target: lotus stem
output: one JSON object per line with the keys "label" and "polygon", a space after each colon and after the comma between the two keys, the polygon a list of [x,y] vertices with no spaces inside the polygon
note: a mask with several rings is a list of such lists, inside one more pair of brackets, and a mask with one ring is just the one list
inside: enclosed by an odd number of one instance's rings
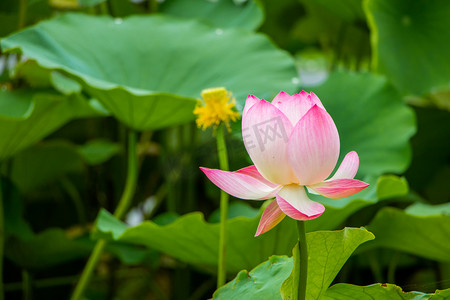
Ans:
{"label": "lotus stem", "polygon": [[[306,298],[307,273],[308,267],[308,254],[306,237],[305,222],[303,221],[297,221],[298,237],[298,241],[299,261],[300,263],[298,281],[299,279],[298,286],[296,283],[293,287],[298,287],[298,300],[305,300]],[[295,295],[295,290],[294,293]]]}
{"label": "lotus stem", "polygon": [[60,183],[62,187],[72,201],[76,211],[78,218],[80,222],[83,226],[87,224],[87,218],[83,204],[83,201],[81,196],[74,184],[65,176],[64,176],[60,179]]}
{"label": "lotus stem", "polygon": [[387,278],[387,282],[390,283],[395,283],[395,274],[397,266],[399,262],[401,256],[401,252],[399,251],[394,251],[394,252],[390,260],[388,267]]}
{"label": "lotus stem", "polygon": [[[130,129],[128,133],[128,168],[126,182],[122,196],[116,209],[114,215],[117,219],[121,219],[125,214],[129,206],[135,192],[138,174],[138,162],[136,145],[137,137],[137,132]],[[71,300],[81,300],[85,290],[92,276],[94,270],[107,243],[106,240],[101,239],[97,241],[91,254],[72,295]]]}
{"label": "lotus stem", "polygon": [[381,283],[381,282],[385,282],[383,274],[377,258],[376,248],[366,252],[366,258],[368,259],[369,265],[371,269],[373,276],[375,279],[375,281]]}
{"label": "lotus stem", "polygon": [[22,284],[23,296],[23,300],[30,300],[33,298],[32,295],[32,279],[31,275],[27,270],[23,269],[22,272]]}
{"label": "lotus stem", "polygon": [[128,168],[125,188],[121,198],[117,207],[113,215],[118,219],[120,219],[124,216],[128,209],[131,201],[134,195],[136,189],[138,174],[138,160],[136,142],[137,144],[137,132],[131,129],[130,128],[128,135]]}
{"label": "lotus stem", "polygon": [[20,0],[19,9],[18,27],[18,31],[19,30],[23,29],[26,25],[27,4],[28,1],[26,0]]}
{"label": "lotus stem", "polygon": [[[221,190],[220,203],[220,231],[219,250],[218,269],[218,273],[217,286],[218,288],[224,285],[226,281],[226,248],[227,240],[226,229],[228,213],[228,199],[229,197],[227,193]],[[229,170],[228,158],[225,140],[225,129],[223,125],[220,125],[217,129],[216,137],[217,141],[217,146],[219,161],[220,169],[227,171]]]}

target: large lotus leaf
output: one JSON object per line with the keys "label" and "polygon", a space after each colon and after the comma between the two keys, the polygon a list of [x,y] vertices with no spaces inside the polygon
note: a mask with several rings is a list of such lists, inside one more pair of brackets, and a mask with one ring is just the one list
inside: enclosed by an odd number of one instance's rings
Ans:
{"label": "large lotus leaf", "polygon": [[159,11],[163,13],[186,18],[198,18],[207,22],[219,28],[227,28],[238,27],[253,30],[257,29],[263,21],[264,14],[261,5],[255,0],[242,1],[224,0],[215,1],[201,0],[192,0],[188,1],[182,0],[163,1],[159,7]]}
{"label": "large lotus leaf", "polygon": [[101,164],[107,161],[112,157],[120,152],[121,148],[118,144],[105,140],[91,140],[85,144],[76,148],[78,152],[88,164],[92,165],[96,165]]}
{"label": "large lotus leaf", "polygon": [[415,120],[413,111],[402,102],[401,98],[394,88],[390,86],[384,77],[366,73],[354,73],[336,72],[331,74],[327,81],[313,90],[319,97],[334,120],[339,132],[341,143],[341,160],[347,152],[354,150],[360,155],[360,165],[358,175],[377,175],[389,172],[400,173],[406,169],[410,161],[411,152],[408,140],[415,132]]}
{"label": "large lotus leaf", "polygon": [[12,75],[15,80],[25,81],[27,86],[34,88],[49,88],[52,86],[50,78],[51,71],[42,68],[34,61],[30,60],[26,60],[18,63],[15,67]]}
{"label": "large lotus leaf", "polygon": [[260,300],[281,300],[280,289],[283,282],[290,274],[293,266],[292,259],[286,256],[271,256],[266,262],[262,263],[250,271],[244,270],[240,271],[233,280],[216,291],[212,297],[216,300],[237,299]]}
{"label": "large lotus leaf", "polygon": [[339,283],[329,288],[321,299],[326,300],[346,300],[350,299],[367,300],[379,299],[400,300],[425,300],[429,299],[436,300],[440,300],[449,299],[450,295],[450,291],[449,289],[441,291],[437,290],[434,294],[427,294],[413,291],[411,292],[405,292],[398,286],[391,284],[380,284],[380,283],[367,286],[358,286],[349,284]]}
{"label": "large lotus leaf", "polygon": [[7,90],[0,89],[0,120],[10,119],[13,120],[21,119],[25,119],[30,116],[34,108],[34,103],[32,100],[33,93],[26,91],[21,91],[11,92]]}
{"label": "large lotus leaf", "polygon": [[34,88],[54,88],[59,92],[65,95],[78,94],[82,92],[82,88],[80,84],[76,81],[71,79],[57,71],[53,71],[42,67],[33,60],[26,60],[23,62],[18,63],[14,70],[14,80],[24,80],[29,85]]}
{"label": "large lotus leaf", "polygon": [[[3,113],[0,113],[0,161],[33,144],[60,127],[72,119],[90,116],[98,116],[99,112],[95,110],[82,98],[76,96],[70,97],[47,93],[33,93],[10,91],[0,91],[0,103],[4,103],[11,104],[11,101],[18,102],[13,105],[1,106]],[[17,117],[12,118],[13,115]]]}
{"label": "large lotus leaf", "polygon": [[[141,245],[158,250],[213,273],[216,271],[218,252],[219,223],[212,224],[206,223],[201,213],[190,213],[165,226],[160,226],[150,221],[145,222],[137,226],[129,228],[102,209],[98,217],[96,225],[98,231],[94,232],[95,237],[107,238],[122,242]],[[227,225],[229,244],[227,251],[227,270],[231,273],[235,273],[244,268],[250,269],[274,253],[279,254],[289,254],[296,241],[296,232],[290,228],[296,225],[288,221],[280,224],[278,230],[269,232],[262,238],[254,238],[255,230],[259,220],[242,217],[230,219]],[[277,239],[283,239],[281,243],[273,243]],[[254,249],[250,251],[244,249]]]}
{"label": "large lotus leaf", "polygon": [[433,294],[430,298],[430,300],[446,300],[450,299],[450,289],[446,289],[444,290],[437,290],[434,295]]}
{"label": "large lotus leaf", "polygon": [[450,202],[441,204],[434,205],[430,205],[425,203],[417,202],[410,206],[405,209],[405,212],[409,214],[409,215],[418,216],[443,215],[450,215]]}
{"label": "large lotus leaf", "polygon": [[396,87],[403,93],[420,95],[431,92],[437,89],[448,89],[450,85],[450,65],[446,63],[450,60],[450,19],[450,2],[446,0],[416,1],[401,0],[397,1],[381,0],[370,0],[365,2],[365,8],[371,30],[371,36],[373,52],[373,68],[379,72],[386,74]]}
{"label": "large lotus leaf", "polygon": [[58,179],[67,173],[76,172],[81,172],[84,166],[82,157],[79,155],[74,146],[64,142],[49,142],[32,146],[16,154],[12,160],[11,171],[11,179],[22,192],[27,192],[35,188],[49,183]]}
{"label": "large lotus leaf", "polygon": [[[129,227],[116,219],[105,211],[101,211],[97,219],[95,236],[133,244],[144,245],[168,254],[189,263],[215,273],[217,264],[220,223],[206,223],[202,214],[198,212],[188,214],[181,217],[172,223],[162,226],[150,221],[146,221],[136,227]],[[249,270],[264,261],[271,255],[290,255],[297,238],[296,224],[294,220],[287,218],[273,229],[266,233],[255,238],[254,235],[259,222],[260,216],[254,218],[238,217],[229,220],[227,224],[228,245],[227,252],[227,268],[230,273],[235,273],[244,268]],[[368,199],[357,199],[346,206],[340,207],[333,207],[326,204],[326,214],[313,221],[306,222],[308,231],[324,229],[334,229],[359,208],[375,203],[376,200]],[[379,179],[378,187],[388,184],[392,185],[391,179]],[[399,192],[403,194],[403,184],[401,181],[398,186]],[[371,194],[377,194],[373,190]]]}
{"label": "large lotus leaf", "polygon": [[380,210],[367,228],[377,236],[375,240],[365,245],[361,250],[374,247],[382,247],[394,249],[427,258],[443,262],[450,262],[450,216],[448,213],[448,207],[441,206],[434,208],[424,204],[420,205],[422,211],[418,212],[416,204],[406,211],[389,207],[384,208]]}
{"label": "large lotus leaf", "polygon": [[[346,228],[339,231],[320,231],[311,233],[307,236],[308,252],[308,273],[306,295],[306,299],[318,299],[323,295],[342,267],[358,246],[367,241],[374,239],[373,234],[364,229],[350,228]],[[299,274],[292,274],[283,284],[281,290],[284,299],[297,300],[297,289],[292,288],[295,286],[293,279]],[[301,263],[297,247],[293,251],[293,261],[297,266]],[[298,272],[294,266],[293,271]]]}
{"label": "large lotus leaf", "polygon": [[[74,238],[69,236],[67,232],[59,228],[50,228],[40,233],[24,239],[15,236],[11,236],[6,240],[5,253],[6,257],[15,263],[15,264],[27,269],[43,269],[78,259],[83,259],[87,257],[94,247],[95,242],[85,237]],[[136,264],[148,261],[150,257],[156,255],[150,250],[140,248],[129,244],[115,243],[107,246],[106,250],[119,258],[126,264]]]}
{"label": "large lotus leaf", "polygon": [[263,97],[271,97],[282,89],[291,92],[296,91],[298,79],[293,60],[286,52],[276,49],[269,39],[262,35],[235,29],[217,30],[196,20],[181,20],[165,16],[135,16],[123,19],[113,19],[106,16],[96,17],[79,14],[66,14],[27,29],[2,40],[1,46],[7,51],[21,50],[26,56],[37,61],[44,68],[60,70],[80,81],[87,92],[93,97],[97,99],[122,122],[138,130],[160,128],[189,121],[194,118],[192,112],[202,89],[223,86],[230,90],[241,104],[250,93]]}
{"label": "large lotus leaf", "polygon": [[[24,211],[23,202],[17,189],[7,181],[2,181],[3,190],[6,196],[3,199],[4,208],[5,256],[14,263],[26,269],[43,269],[66,262],[78,259],[83,259],[88,256],[96,242],[85,236],[79,236],[87,229],[80,227],[75,227],[65,231],[59,228],[50,228],[37,234],[33,233],[30,225],[23,217]],[[118,243],[107,245],[106,250],[118,257],[126,264],[134,264],[149,260],[150,257],[155,255],[154,251],[128,244]]]}
{"label": "large lotus leaf", "polygon": [[76,94],[81,93],[82,91],[82,87],[75,81],[63,75],[59,72],[53,70],[50,74],[50,81],[54,88],[60,92],[65,95]]}
{"label": "large lotus leaf", "polygon": [[[308,257],[308,268],[307,299],[318,299],[327,288],[354,250],[361,244],[369,240],[374,238],[372,234],[364,229],[352,228],[346,228],[339,231],[323,231],[308,233],[307,238],[309,256]],[[250,299],[266,300],[281,299],[280,289],[284,280],[287,279],[293,268],[292,258],[272,256],[269,260],[261,264],[251,271],[242,271],[237,275],[235,279],[216,291],[213,296],[213,299]],[[284,296],[283,299],[297,299],[288,294],[288,288],[283,285],[282,292]],[[295,247],[294,256],[298,252]]]}
{"label": "large lotus leaf", "polygon": [[[280,290],[281,283],[288,275],[292,268],[292,259],[285,256],[271,256],[269,260],[259,265],[250,272],[244,270],[238,273],[235,279],[216,291],[213,296],[215,300],[238,299],[260,300],[287,299],[281,297]],[[328,288],[320,298],[322,300],[346,300],[350,299],[365,300],[381,299],[398,300],[443,300],[450,299],[450,289],[442,290],[438,290],[432,294],[427,294],[415,291],[405,292],[398,286],[391,284],[375,284],[367,286],[359,286],[343,283],[339,283]],[[310,299],[320,299],[318,298],[307,298]]]}

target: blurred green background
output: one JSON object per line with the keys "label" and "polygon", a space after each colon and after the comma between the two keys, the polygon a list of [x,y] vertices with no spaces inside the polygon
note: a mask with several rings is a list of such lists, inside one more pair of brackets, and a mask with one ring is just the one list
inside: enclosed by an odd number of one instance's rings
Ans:
{"label": "blurred green background", "polygon": [[[3,219],[3,276],[5,299],[68,299],[97,238],[109,240],[85,296],[89,299],[210,299],[215,289],[219,214],[219,190],[203,176],[198,166],[219,168],[213,129],[202,131],[195,127],[193,111],[203,89],[222,86],[231,91],[241,112],[248,93],[270,101],[281,89],[291,94],[303,90],[317,94],[338,126],[341,142],[341,157],[355,149],[361,158],[357,178],[370,182],[371,187],[349,198],[336,200],[313,198],[327,206],[324,215],[307,223],[308,231],[339,229],[364,226],[377,237],[359,247],[333,281],[358,285],[387,282],[398,285],[406,291],[431,292],[450,288],[450,2],[445,0],[416,1],[398,0],[284,0],[276,1],[214,0],[142,0],[1,0],[0,7],[0,160]],[[229,214],[227,265],[230,281],[241,269],[252,269],[273,255],[291,255],[296,235],[292,221],[287,219],[269,233],[253,238],[260,216],[260,202],[232,199]],[[139,132],[137,146],[139,175],[130,210],[123,219],[131,228],[111,216],[123,191],[127,172],[127,131]],[[251,163],[241,140],[240,122],[236,122],[226,137],[231,171]],[[326,294],[335,297],[333,286]]]}

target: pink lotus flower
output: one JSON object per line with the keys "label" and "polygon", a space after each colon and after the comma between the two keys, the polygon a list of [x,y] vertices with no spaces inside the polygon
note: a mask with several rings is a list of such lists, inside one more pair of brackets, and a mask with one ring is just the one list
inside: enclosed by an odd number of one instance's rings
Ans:
{"label": "pink lotus flower", "polygon": [[309,220],[319,217],[325,210],[323,205],[308,198],[305,187],[312,193],[319,194],[329,198],[343,198],[354,194],[369,186],[364,182],[353,179],[358,170],[359,158],[355,150],[346,155],[338,169],[332,177],[327,179],[335,167],[339,157],[340,145],[338,132],[333,120],[315,94],[303,92],[291,96],[284,92],[280,92],[271,103],[250,94],[247,98],[242,117],[242,128],[244,143],[248,153],[254,164],[245,168],[232,172],[215,169],[201,168],[208,178],[221,189],[235,197],[244,199],[263,200],[275,197],[277,201],[272,201],[263,212],[255,237],[266,232],[278,224],[286,215],[297,220]]}

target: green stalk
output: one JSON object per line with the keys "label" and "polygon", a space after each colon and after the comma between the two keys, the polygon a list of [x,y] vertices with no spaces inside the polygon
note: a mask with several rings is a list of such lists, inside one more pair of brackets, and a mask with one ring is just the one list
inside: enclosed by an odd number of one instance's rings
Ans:
{"label": "green stalk", "polygon": [[158,1],[156,0],[149,0],[149,9],[150,13],[157,13],[158,11]]}
{"label": "green stalk", "polygon": [[[33,288],[39,289],[46,288],[52,288],[62,286],[70,285],[74,284],[78,280],[78,276],[66,276],[50,278],[39,279],[33,280],[32,284]],[[124,269],[116,272],[116,275],[119,280],[132,279],[138,280],[148,276],[149,271],[142,269]],[[21,282],[11,282],[5,284],[5,292],[15,292],[23,290],[24,282],[20,281]],[[97,275],[92,277],[91,282],[104,283],[107,279],[107,275]]]}
{"label": "green stalk", "polygon": [[[226,246],[227,240],[226,231],[226,227],[228,212],[228,195],[225,191],[221,191],[220,204],[220,231],[219,250],[218,273],[217,286],[218,288],[225,284],[226,280]],[[219,161],[219,165],[221,170],[227,171],[229,170],[227,150],[226,147],[224,132],[225,129],[223,125],[220,125],[217,130],[217,134],[216,136],[217,142],[217,146]]]}
{"label": "green stalk", "polygon": [[121,198],[118,205],[114,213],[114,215],[117,219],[121,219],[127,211],[136,189],[138,174],[138,169],[137,144],[137,132],[131,129],[130,128],[128,135],[128,168],[125,188]]}
{"label": "green stalk", "polygon": [[63,176],[60,180],[60,184],[72,201],[74,206],[77,213],[78,218],[79,222],[83,225],[86,225],[87,221],[87,217],[83,206],[83,201],[81,196],[74,184],[65,176]]}
{"label": "green stalk", "polygon": [[390,283],[395,283],[395,272],[400,259],[401,253],[400,251],[394,251],[388,266],[387,277],[387,282]]}
{"label": "green stalk", "polygon": [[23,278],[22,284],[23,296],[23,300],[31,300],[32,298],[32,279],[30,273],[26,270],[22,270],[22,280]]}
{"label": "green stalk", "polygon": [[376,282],[380,283],[385,282],[380,265],[379,266],[379,261],[377,258],[376,248],[372,250],[366,252],[366,258],[368,259],[369,265],[371,269],[373,275]]}
{"label": "green stalk", "polygon": [[[122,196],[116,209],[114,215],[117,219],[121,219],[125,214],[133,197],[136,188],[138,173],[138,164],[136,144],[137,138],[137,133],[133,130],[130,129],[128,135],[128,168],[126,182]],[[88,284],[95,268],[106,244],[106,240],[98,240],[91,254],[72,295],[71,300],[77,300],[81,299]]]}
{"label": "green stalk", "polygon": [[101,14],[108,15],[109,15],[109,11],[108,4],[105,2],[103,2],[99,4],[99,7]]}
{"label": "green stalk", "polygon": [[4,232],[4,219],[3,202],[3,198],[2,181],[0,177],[0,300],[4,300],[4,296],[3,277],[3,261],[4,241],[4,237],[5,239]]}
{"label": "green stalk", "polygon": [[103,250],[106,245],[106,240],[98,240],[94,247],[94,248],[91,254],[85,267],[72,295],[71,300],[77,300],[81,299],[88,284],[92,276],[94,270],[97,264]]}
{"label": "green stalk", "polygon": [[308,267],[308,256],[306,236],[305,223],[304,221],[297,221],[298,239],[299,258],[300,264],[298,280],[299,280],[298,285],[296,284],[293,286],[298,286],[298,300],[305,300],[306,298],[307,273]]}
{"label": "green stalk", "polygon": [[19,15],[18,28],[19,30],[24,28],[26,24],[27,5],[27,0],[20,0],[19,11]]}

